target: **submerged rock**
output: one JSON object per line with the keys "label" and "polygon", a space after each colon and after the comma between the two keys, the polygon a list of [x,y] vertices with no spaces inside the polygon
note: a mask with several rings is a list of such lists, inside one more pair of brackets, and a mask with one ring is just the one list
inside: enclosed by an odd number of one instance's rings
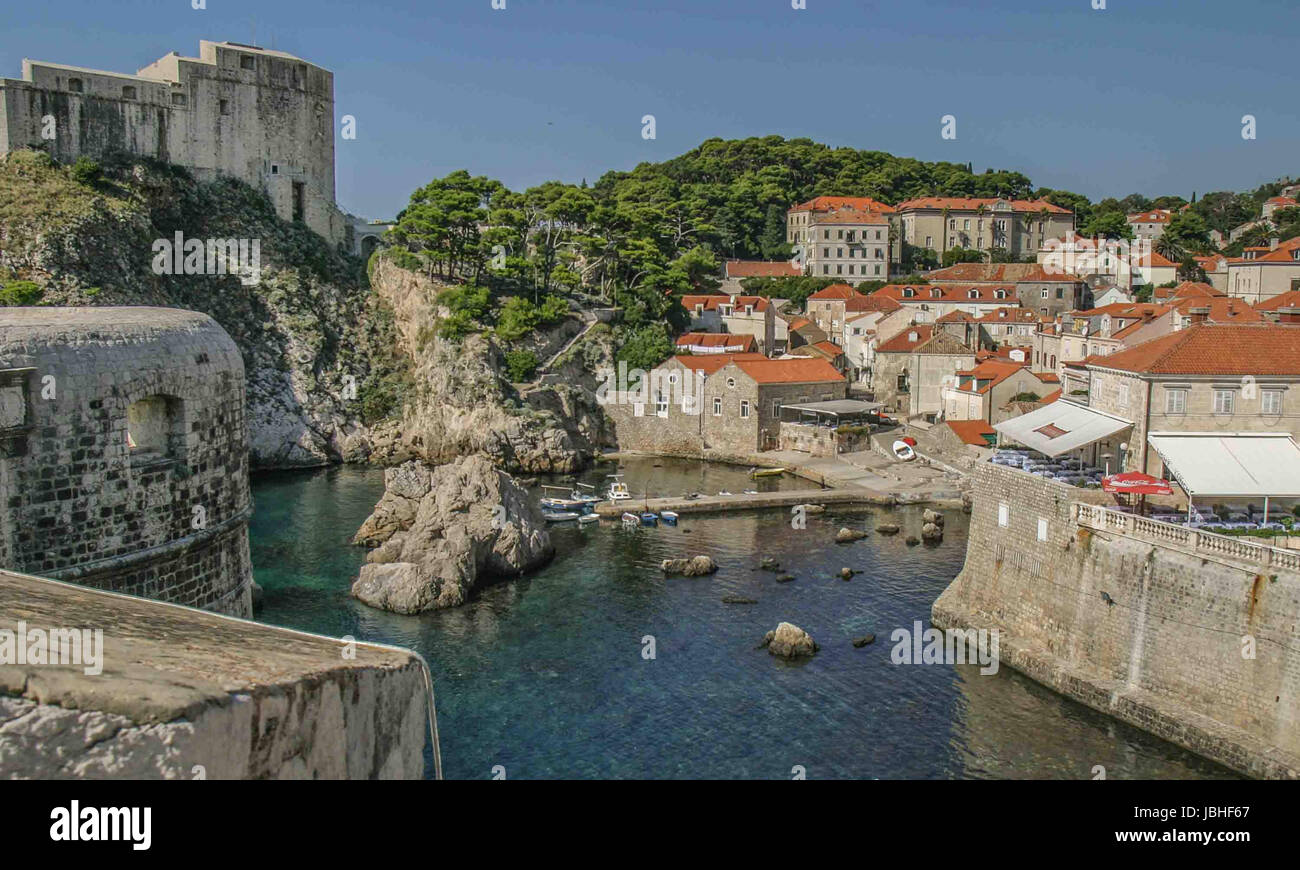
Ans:
{"label": "submerged rock", "polygon": [[915,546],[921,543],[920,538],[914,535],[908,535],[905,541],[908,546]]}
{"label": "submerged rock", "polygon": [[929,509],[925,509],[923,513],[923,523],[932,524],[942,527],[945,521],[943,513]]}
{"label": "submerged rock", "polygon": [[664,559],[661,563],[661,570],[665,575],[702,576],[714,573],[718,570],[717,564],[708,555],[699,555],[691,558]]}
{"label": "submerged rock", "polygon": [[770,557],[763,557],[760,562],[760,569],[771,571],[775,571],[779,569],[779,563],[774,559]]}
{"label": "submerged rock", "polygon": [[790,574],[782,574],[776,578],[776,582],[781,583],[785,583],[794,581],[796,579],[794,575]]}
{"label": "submerged rock", "polygon": [[374,547],[351,590],[353,595],[370,606],[398,613],[409,614],[460,605],[482,576],[513,576],[543,565],[554,556],[554,548],[539,511],[510,476],[498,470],[484,455],[474,455],[436,467],[415,459],[385,472],[386,491],[355,537],[353,542]]}
{"label": "submerged rock", "polygon": [[814,504],[805,504],[797,506],[806,514],[811,515],[825,513],[825,506]]}
{"label": "submerged rock", "polygon": [[869,633],[857,638],[853,639],[852,643],[855,648],[860,648],[873,643],[875,639],[875,634]]}
{"label": "submerged rock", "polygon": [[722,602],[728,604],[754,604],[759,603],[757,599],[733,595],[729,595],[722,598]]}
{"label": "submerged rock", "polygon": [[781,622],[775,630],[767,632],[761,643],[772,655],[788,658],[813,656],[820,648],[806,631],[788,622]]}
{"label": "submerged rock", "polygon": [[941,526],[934,523],[927,523],[922,527],[921,534],[921,538],[926,541],[938,541],[943,539],[943,530]]}
{"label": "submerged rock", "polygon": [[840,578],[844,580],[851,580],[856,572],[852,568],[844,567],[839,573]]}
{"label": "submerged rock", "polygon": [[841,528],[836,535],[836,543],[846,543],[856,541],[866,537],[867,531],[845,528]]}
{"label": "submerged rock", "polygon": [[886,523],[881,523],[876,526],[876,531],[881,534],[891,535],[896,534],[900,531],[901,528],[898,524],[885,522]]}

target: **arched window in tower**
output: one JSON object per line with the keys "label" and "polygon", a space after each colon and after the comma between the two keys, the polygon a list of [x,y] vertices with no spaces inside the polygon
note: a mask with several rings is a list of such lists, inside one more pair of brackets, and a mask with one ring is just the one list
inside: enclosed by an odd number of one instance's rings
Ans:
{"label": "arched window in tower", "polygon": [[128,409],[126,438],[132,464],[145,464],[180,458],[183,451],[185,438],[183,401],[178,398],[158,395],[145,398],[131,404]]}

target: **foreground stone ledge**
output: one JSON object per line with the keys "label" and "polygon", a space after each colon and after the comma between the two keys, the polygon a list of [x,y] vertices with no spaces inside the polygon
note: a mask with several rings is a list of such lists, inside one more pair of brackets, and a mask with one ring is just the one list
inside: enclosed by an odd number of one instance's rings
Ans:
{"label": "foreground stone ledge", "polygon": [[0,628],[16,632],[20,621],[32,628],[100,629],[103,633],[102,673],[88,675],[80,664],[0,664],[0,778],[230,778],[319,779],[418,778],[424,774],[423,752],[428,733],[423,669],[414,653],[357,646],[145,600],[110,596],[88,589],[0,571]]}

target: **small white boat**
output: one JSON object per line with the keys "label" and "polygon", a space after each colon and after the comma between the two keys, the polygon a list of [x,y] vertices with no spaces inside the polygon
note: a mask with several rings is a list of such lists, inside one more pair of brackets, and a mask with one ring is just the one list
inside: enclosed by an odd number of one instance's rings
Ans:
{"label": "small white boat", "polygon": [[579,517],[578,520],[579,524],[584,525],[599,522],[600,517],[595,514],[588,514]]}
{"label": "small white boat", "polygon": [[563,511],[547,509],[542,509],[543,518],[548,522],[559,522],[570,521],[579,519],[582,515],[575,511]]}
{"label": "small white boat", "polygon": [[893,442],[892,449],[895,456],[902,461],[910,461],[915,459],[916,455],[912,446],[903,440],[897,440]]}
{"label": "small white boat", "polygon": [[593,505],[604,500],[602,497],[595,493],[594,486],[581,483],[576,483],[569,497],[573,500]]}
{"label": "small white boat", "polygon": [[640,526],[641,521],[639,516],[634,513],[626,512],[622,514],[621,521],[624,527],[636,527]]}
{"label": "small white boat", "polygon": [[716,494],[719,496],[731,496],[732,494],[731,492],[727,491],[720,491]]}
{"label": "small white boat", "polygon": [[660,511],[659,516],[666,524],[674,526],[678,523],[679,516],[675,511]]}
{"label": "small white boat", "polygon": [[626,483],[622,481],[623,474],[607,475],[612,479],[607,494],[607,499],[615,502],[630,499],[631,494]]}

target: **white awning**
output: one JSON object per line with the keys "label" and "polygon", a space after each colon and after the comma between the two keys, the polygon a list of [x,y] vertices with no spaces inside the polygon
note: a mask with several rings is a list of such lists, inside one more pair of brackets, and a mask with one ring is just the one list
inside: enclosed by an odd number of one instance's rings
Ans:
{"label": "white awning", "polygon": [[1058,400],[1042,408],[995,424],[993,428],[1004,437],[1051,457],[1058,456],[1091,444],[1099,440],[1113,436],[1133,426],[1130,421],[1064,400]]}
{"label": "white awning", "polygon": [[1167,468],[1189,495],[1228,497],[1300,497],[1300,449],[1289,433],[1180,433],[1156,432],[1148,435],[1148,443],[1157,451]]}

